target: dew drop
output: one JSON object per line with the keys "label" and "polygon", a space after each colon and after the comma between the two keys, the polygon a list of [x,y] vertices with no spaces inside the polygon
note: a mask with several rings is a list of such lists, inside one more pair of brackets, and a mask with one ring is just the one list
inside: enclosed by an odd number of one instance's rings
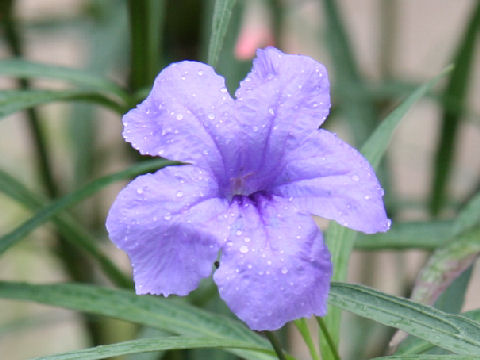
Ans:
{"label": "dew drop", "polygon": [[268,112],[272,115],[274,115],[274,110],[271,106],[268,110]]}
{"label": "dew drop", "polygon": [[138,194],[142,194],[143,192],[143,188],[137,188],[137,192]]}
{"label": "dew drop", "polygon": [[392,223],[392,220],[391,219],[387,219],[386,224],[387,228],[390,228]]}
{"label": "dew drop", "polygon": [[239,236],[243,233],[242,232],[241,230],[237,230],[236,233],[237,236]]}
{"label": "dew drop", "polygon": [[234,246],[233,245],[233,242],[227,242],[227,246],[230,247]]}
{"label": "dew drop", "polygon": [[369,195],[365,195],[364,198],[366,200],[370,200],[371,197]]}
{"label": "dew drop", "polygon": [[254,132],[256,132],[260,129],[256,126],[254,126],[253,129]]}
{"label": "dew drop", "polygon": [[215,119],[215,115],[213,114],[208,114],[207,118],[208,116],[208,119],[213,120]]}
{"label": "dew drop", "polygon": [[240,247],[239,251],[244,254],[248,253],[249,250],[247,246],[244,245]]}
{"label": "dew drop", "polygon": [[249,242],[252,240],[248,237],[246,237],[245,236],[244,241],[248,243]]}
{"label": "dew drop", "polygon": [[355,175],[353,175],[352,178],[352,180],[357,182],[358,180],[359,182],[359,176]]}
{"label": "dew drop", "polygon": [[176,117],[177,120],[182,120],[183,119],[183,115],[181,114],[177,114]]}
{"label": "dew drop", "polygon": [[168,213],[164,215],[164,219],[168,221],[169,220],[171,219],[171,215]]}
{"label": "dew drop", "polygon": [[283,274],[287,274],[288,273],[288,269],[286,267],[282,267],[281,272]]}
{"label": "dew drop", "polygon": [[252,269],[252,265],[250,264],[248,264],[247,267],[248,269]]}
{"label": "dew drop", "polygon": [[183,192],[179,191],[176,193],[177,198],[178,197],[182,197],[183,196]]}
{"label": "dew drop", "polygon": [[198,75],[201,76],[203,75],[203,71],[198,71]]}

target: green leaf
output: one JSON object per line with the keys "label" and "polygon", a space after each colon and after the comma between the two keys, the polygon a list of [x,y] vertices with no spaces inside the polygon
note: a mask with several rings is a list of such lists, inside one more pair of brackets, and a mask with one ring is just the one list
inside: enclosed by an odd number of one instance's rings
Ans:
{"label": "green leaf", "polygon": [[473,355],[480,353],[480,324],[465,317],[446,313],[432,307],[414,302],[410,300],[386,294],[364,286],[342,283],[333,283],[329,296],[330,304],[363,317],[368,318],[385,325],[394,327],[432,343],[442,348],[458,354]]}
{"label": "green leaf", "polygon": [[[417,354],[422,353],[431,349],[435,347],[434,345],[422,339],[409,336],[405,341],[401,343],[394,355],[406,355]],[[461,314],[461,315],[476,321],[479,322],[480,320],[480,310],[474,310],[472,311],[465,312]]]}
{"label": "green leaf", "polygon": [[[54,306],[58,306],[70,309],[124,320],[168,331],[177,334],[242,342],[256,349],[263,349],[273,354],[267,341],[255,333],[251,331],[238,321],[222,316],[206,312],[177,299],[168,299],[151,296],[139,296],[130,291],[118,290],[85,285],[69,284],[35,285],[20,283],[0,281],[0,298],[31,301]],[[245,350],[232,350],[235,354],[250,359],[272,359],[272,356]]]}
{"label": "green leaf", "polygon": [[470,355],[453,355],[403,355],[395,356],[377,357],[371,360],[379,360],[383,359],[388,360],[471,360],[480,359],[480,356],[473,357]]}
{"label": "green leaf", "polygon": [[227,31],[232,11],[235,5],[236,0],[216,0],[214,9],[213,13],[211,34],[210,37],[208,53],[208,62],[211,66],[215,67],[217,63],[220,52],[222,48],[224,39]]}
{"label": "green leaf", "polygon": [[[438,214],[443,204],[446,197],[445,192],[450,174],[454,152],[456,148],[457,134],[463,114],[462,110],[466,101],[468,92],[468,85],[473,78],[475,49],[480,31],[480,3],[472,4],[471,16],[464,32],[461,36],[461,41],[454,57],[455,70],[451,73],[443,98],[443,111],[440,135],[435,154],[434,165],[434,171],[432,179],[430,198],[430,209],[433,215]],[[454,109],[450,104],[454,104],[457,109]]]}
{"label": "green leaf", "polygon": [[455,220],[451,232],[452,236],[458,235],[463,232],[476,225],[480,224],[480,192],[473,197],[461,211]]}
{"label": "green leaf", "polygon": [[437,248],[450,238],[450,231],[454,222],[452,221],[436,221],[432,222],[404,222],[394,223],[391,229],[387,232],[370,235],[360,233],[355,243],[355,248],[361,250],[374,250],[393,249],[398,250],[416,248],[429,250]]}
{"label": "green leaf", "polygon": [[454,241],[449,242],[446,246],[438,249],[429,259],[427,263],[422,269],[417,279],[411,297],[413,301],[432,305],[446,288],[465,270],[474,262],[480,252],[480,227],[456,237]]}
{"label": "green leaf", "polygon": [[418,88],[404,101],[389,114],[376,129],[360,149],[363,154],[369,161],[373,168],[377,168],[392,138],[394,131],[402,118],[405,116],[415,103],[429,91],[439,80],[453,69],[453,65],[446,68],[439,74]]}
{"label": "green leaf", "polygon": [[269,353],[264,347],[254,346],[245,342],[234,340],[227,340],[223,338],[210,338],[192,337],[176,336],[174,337],[169,337],[142,339],[127,341],[110,345],[103,345],[92,348],[86,349],[60,354],[35,358],[35,360],[88,360],[103,359],[116,356],[163,350],[182,349],[207,348],[226,348],[247,349],[264,353]]}
{"label": "green leaf", "polygon": [[135,92],[144,87],[151,87],[155,78],[159,71],[162,28],[165,16],[165,0],[129,0],[128,5],[130,40],[130,53],[131,57],[130,66],[130,89]]}
{"label": "green leaf", "polygon": [[31,62],[16,58],[12,59],[0,60],[0,75],[4,75],[21,78],[42,78],[63,80],[87,89],[96,90],[102,93],[110,93],[119,97],[124,100],[128,100],[128,96],[125,91],[113,82],[101,76],[83,70],[58,66],[54,65]]}
{"label": "green leaf", "polygon": [[34,216],[15,229],[0,238],[0,254],[30,233],[32,231],[63,210],[77,203],[94,194],[106,186],[116,181],[125,179],[150,171],[162,168],[171,165],[179,165],[182,163],[161,159],[146,161],[119,172],[99,178],[95,180],[75,191],[70,193],[59,199],[54,201],[42,209]]}
{"label": "green leaf", "polygon": [[124,108],[120,105],[109,98],[100,93],[87,90],[2,90],[0,93],[0,119],[15,112],[23,110],[44,104],[60,101],[79,101],[90,102],[105,106],[120,114],[124,114]]}
{"label": "green leaf", "polygon": [[[61,214],[53,217],[53,221],[66,240],[82,249],[91,255],[97,261],[107,277],[116,285],[122,287],[131,287],[132,283],[130,279],[123,273],[97,245],[96,240],[91,236],[87,230],[83,228],[72,218],[66,214]],[[37,210],[43,207],[45,203],[44,199],[28,190],[24,185],[5,172],[0,169],[0,191],[11,198],[32,210]]]}

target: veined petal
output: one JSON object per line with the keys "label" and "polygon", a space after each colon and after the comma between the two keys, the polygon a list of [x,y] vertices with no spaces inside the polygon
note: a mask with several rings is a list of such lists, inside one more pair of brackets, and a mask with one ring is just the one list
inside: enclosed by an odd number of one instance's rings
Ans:
{"label": "veined petal", "polygon": [[268,186],[269,180],[276,177],[278,164],[284,153],[295,147],[306,136],[319,127],[328,115],[330,106],[329,83],[325,67],[308,56],[285,54],[274,48],[270,47],[263,50],[257,50],[257,57],[254,61],[252,70],[241,84],[236,93],[237,101],[235,102],[237,117],[241,127],[243,149],[242,154],[241,169],[248,169],[244,172],[255,171],[259,174],[257,178],[263,179]]}
{"label": "veined petal", "polygon": [[231,222],[230,235],[223,249],[219,268],[214,275],[214,279],[218,286],[220,295],[235,314],[253,330],[276,330],[287,322],[302,317],[325,314],[331,271],[330,255],[322,240],[322,236],[310,215],[298,213],[296,207],[286,199],[260,196],[235,198],[229,209]]}
{"label": "veined petal", "polygon": [[197,167],[186,165],[165,168],[154,173],[139,176],[123,189],[110,209],[106,225],[111,240],[129,255],[133,267],[136,290],[137,294],[162,294],[166,296],[170,294],[185,295],[197,287],[200,280],[210,274],[219,249],[219,239],[224,239],[226,229],[211,221],[227,211],[227,204],[217,197],[218,189],[215,181],[209,173]]}
{"label": "veined petal", "polygon": [[305,139],[301,145],[285,154],[283,161],[283,167],[272,191],[274,194],[290,198],[303,210],[328,219],[332,219],[345,226],[367,233],[373,233],[387,231],[390,226],[390,221],[385,212],[383,200],[383,190],[377,179],[373,169],[365,158],[356,150],[341,140],[333,133],[323,130],[318,130]]}
{"label": "veined petal", "polygon": [[210,168],[218,175],[224,172],[221,151],[227,147],[231,148],[236,146],[232,142],[235,136],[235,129],[238,125],[230,113],[234,103],[226,88],[224,78],[216,74],[212,67],[202,63],[189,61],[171,64],[161,72],[157,77],[151,92],[145,101],[127,113],[123,118],[124,129],[123,134],[125,138],[135,148],[143,154],[168,158]]}

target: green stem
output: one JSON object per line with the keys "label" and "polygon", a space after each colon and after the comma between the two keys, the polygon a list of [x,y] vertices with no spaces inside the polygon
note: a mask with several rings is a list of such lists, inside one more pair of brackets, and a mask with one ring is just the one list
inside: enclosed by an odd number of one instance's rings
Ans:
{"label": "green stem", "polygon": [[313,360],[320,360],[320,357],[316,350],[312,337],[309,330],[307,322],[305,318],[301,318],[294,321],[295,324],[302,337],[308,348],[310,353]]}
{"label": "green stem", "polygon": [[271,344],[279,360],[286,360],[286,358],[284,354],[280,343],[276,337],[273,332],[267,331],[263,331],[263,333],[269,341]]}
{"label": "green stem", "polygon": [[[340,360],[340,355],[339,357],[338,351],[332,338],[322,318],[320,317],[315,317],[319,326],[320,329],[329,347],[331,355],[332,355],[332,359],[339,360]],[[323,359],[326,360],[328,359]]]}
{"label": "green stem", "polygon": [[130,36],[131,44],[130,48],[131,56],[131,63],[130,86],[132,93],[140,89],[151,86],[156,75],[159,69],[159,62],[161,34],[161,28],[163,24],[163,9],[165,4],[164,0],[129,0],[128,5],[130,24]]}

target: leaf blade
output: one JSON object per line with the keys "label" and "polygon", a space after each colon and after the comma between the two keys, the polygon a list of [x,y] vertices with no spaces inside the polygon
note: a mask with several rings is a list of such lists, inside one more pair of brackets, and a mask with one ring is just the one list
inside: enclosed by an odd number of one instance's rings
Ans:
{"label": "leaf blade", "polygon": [[[0,281],[0,298],[32,301],[53,306],[58,306],[73,310],[104,316],[111,317],[160,329],[187,336],[201,336],[231,340],[243,341],[251,345],[270,350],[268,342],[257,334],[251,331],[238,321],[227,317],[206,312],[177,299],[168,299],[151,296],[139,296],[130,291],[118,290],[86,285],[69,284],[36,285],[21,283]],[[234,351],[240,355],[252,359],[271,359],[271,355],[262,355],[246,351]]]}
{"label": "leaf blade", "polygon": [[94,92],[89,90],[26,90],[2,90],[0,93],[0,120],[10,114],[40,105],[42,105],[53,102],[64,101],[82,101],[95,103],[106,107],[120,114],[124,113],[124,107],[109,98],[98,92]]}
{"label": "leaf blade", "polygon": [[218,61],[218,58],[223,45],[223,41],[225,37],[230,19],[232,11],[236,3],[236,0],[216,0],[213,12],[212,22],[212,26],[208,49],[208,58],[207,63],[214,67],[215,67]]}
{"label": "leaf blade", "polygon": [[9,233],[3,235],[0,239],[0,255],[10,247],[27,235],[36,228],[44,223],[64,209],[92,195],[105,186],[113,182],[135,176],[150,170],[158,169],[170,165],[179,165],[182,163],[161,159],[154,159],[156,160],[146,161],[119,172],[99,178],[87,184],[79,189],[64,196],[54,201],[40,210],[31,218]]}
{"label": "leaf blade", "polygon": [[34,360],[90,360],[103,359],[111,357],[132,354],[136,354],[153,351],[204,348],[226,348],[247,349],[264,353],[269,351],[261,347],[252,347],[252,345],[244,342],[232,340],[227,340],[220,338],[205,338],[177,336],[171,337],[140,339],[127,341],[109,345],[103,345],[66,353],[39,357]]}
{"label": "leaf blade", "polygon": [[97,74],[82,70],[54,65],[40,63],[27,61],[19,58],[0,60],[0,75],[4,75],[23,78],[42,78],[63,80],[82,87],[90,89],[113,94],[125,100],[128,96],[122,88],[115,83]]}
{"label": "leaf blade", "polygon": [[360,316],[368,318],[388,326],[392,326],[432,343],[444,349],[463,355],[474,355],[480,353],[480,324],[465,317],[446,313],[432,307],[417,303],[407,299],[386,294],[364,286],[344,283],[333,283],[329,298],[330,304],[339,307],[344,310],[352,312]]}

